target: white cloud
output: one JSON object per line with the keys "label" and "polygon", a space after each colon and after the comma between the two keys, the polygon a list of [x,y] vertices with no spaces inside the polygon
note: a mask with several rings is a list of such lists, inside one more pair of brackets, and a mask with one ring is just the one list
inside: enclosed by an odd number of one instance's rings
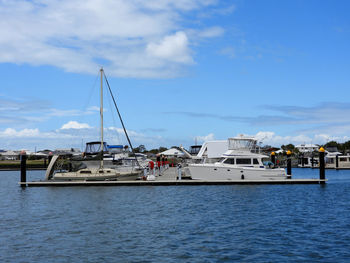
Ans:
{"label": "white cloud", "polygon": [[196,136],[195,139],[196,139],[200,142],[203,142],[210,141],[214,140],[214,135],[215,134],[211,133],[205,136]]}
{"label": "white cloud", "polygon": [[253,136],[265,145],[279,146],[291,143],[296,145],[299,144],[305,143],[324,144],[332,140],[334,140],[338,142],[345,142],[349,140],[350,140],[350,136],[333,136],[326,134],[315,134],[311,136],[310,135],[302,134],[282,136],[275,134],[275,132],[267,131],[259,131],[258,133]]}
{"label": "white cloud", "polygon": [[[7,128],[3,130],[0,130],[0,149],[11,149],[13,150],[26,148],[27,149],[33,149],[36,147],[39,149],[50,148],[48,149],[67,148],[73,147],[76,148],[83,148],[85,142],[99,140],[100,136],[100,129],[96,127],[90,127],[88,124],[71,121],[63,125],[60,129],[49,131],[41,131],[38,129],[26,129],[18,130],[11,128]],[[158,148],[160,142],[165,143],[165,140],[160,136],[151,136],[131,130],[127,130],[129,136],[133,145],[136,146],[143,144],[149,147]],[[125,145],[128,144],[122,128],[114,127],[106,127],[104,130],[104,140],[110,144],[121,144]]]}
{"label": "white cloud", "polygon": [[39,129],[25,129],[18,131],[12,128],[8,128],[1,132],[0,133],[0,137],[5,138],[16,138],[27,137],[31,137],[38,136],[40,132],[39,133]]}
{"label": "white cloud", "polygon": [[[185,33],[189,28],[187,19],[187,28],[183,26],[185,16],[192,14],[191,12],[216,4],[216,1],[182,0],[177,1],[163,0],[150,1],[132,0],[127,1],[117,0],[98,1],[94,0],[40,0],[34,1],[19,0],[15,1],[2,1],[0,7],[0,26],[1,30],[0,39],[0,63],[27,63],[33,65],[50,65],[58,67],[70,72],[94,73],[102,60],[107,71],[111,74],[119,76],[146,77],[171,77],[180,73],[183,66],[193,63],[193,59],[190,44]],[[203,34],[210,38],[222,34],[220,27],[213,27],[208,29],[203,28]]]}
{"label": "white cloud", "polygon": [[91,128],[88,124],[84,123],[80,123],[75,121],[69,121],[69,122],[63,125],[60,129],[84,129]]}
{"label": "white cloud", "polygon": [[148,54],[154,57],[180,63],[188,64],[193,62],[188,46],[188,40],[187,36],[184,32],[180,31],[172,35],[166,36],[158,43],[149,43],[146,49]]}

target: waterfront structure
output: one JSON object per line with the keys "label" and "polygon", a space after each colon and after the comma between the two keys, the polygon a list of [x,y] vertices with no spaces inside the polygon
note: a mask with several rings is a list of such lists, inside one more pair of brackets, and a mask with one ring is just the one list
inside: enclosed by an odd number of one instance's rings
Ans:
{"label": "waterfront structure", "polygon": [[296,145],[295,148],[296,148],[302,153],[306,153],[311,152],[318,151],[319,147],[319,145],[315,144],[298,144],[300,145]]}

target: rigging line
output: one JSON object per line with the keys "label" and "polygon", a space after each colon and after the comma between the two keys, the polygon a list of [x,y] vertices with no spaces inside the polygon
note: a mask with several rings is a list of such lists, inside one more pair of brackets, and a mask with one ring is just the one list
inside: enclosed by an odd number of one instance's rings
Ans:
{"label": "rigging line", "polygon": [[132,145],[128,135],[125,127],[120,113],[115,100],[112,92],[107,78],[104,72],[103,70],[103,73],[110,93],[114,103],[116,109],[120,120],[125,134],[129,144],[132,150],[132,152],[135,158],[136,162],[139,167],[141,167],[141,166],[138,161]]}
{"label": "rigging line", "polygon": [[88,99],[85,104],[83,108],[82,109],[82,110],[86,110],[88,105],[90,102],[92,95],[93,92],[96,86],[97,81],[99,77],[99,74],[97,74],[93,84],[90,88],[88,96]]}
{"label": "rigging line", "polygon": [[[113,111],[112,106],[111,99],[112,98],[108,97],[108,103],[110,112],[112,113]],[[116,129],[117,125],[116,127],[116,122],[114,114],[112,114],[111,113],[112,119],[113,127],[115,127]],[[119,133],[117,132],[118,143],[121,144],[121,141]],[[112,139],[114,138],[112,137],[111,137]]]}

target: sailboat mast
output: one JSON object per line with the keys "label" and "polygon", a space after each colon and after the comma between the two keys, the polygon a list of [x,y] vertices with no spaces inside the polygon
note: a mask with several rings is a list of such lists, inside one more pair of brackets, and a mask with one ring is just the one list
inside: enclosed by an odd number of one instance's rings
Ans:
{"label": "sailboat mast", "polygon": [[102,170],[103,168],[103,155],[104,151],[103,134],[103,69],[102,66],[100,70],[101,78],[101,82],[100,99],[100,117],[101,125],[100,123],[101,131],[101,165],[100,165]]}

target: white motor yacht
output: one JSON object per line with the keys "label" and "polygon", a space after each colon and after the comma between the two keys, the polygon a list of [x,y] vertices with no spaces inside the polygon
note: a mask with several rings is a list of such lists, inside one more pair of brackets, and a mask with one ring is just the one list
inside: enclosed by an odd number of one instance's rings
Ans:
{"label": "white motor yacht", "polygon": [[240,136],[238,137],[228,139],[228,151],[222,155],[221,161],[214,163],[194,164],[190,164],[185,168],[185,172],[190,175],[192,179],[213,181],[220,180],[275,180],[288,179],[285,170],[282,168],[272,168],[268,167],[263,164],[264,159],[268,160],[269,157],[255,152],[257,147],[256,146],[257,140],[251,137]]}

